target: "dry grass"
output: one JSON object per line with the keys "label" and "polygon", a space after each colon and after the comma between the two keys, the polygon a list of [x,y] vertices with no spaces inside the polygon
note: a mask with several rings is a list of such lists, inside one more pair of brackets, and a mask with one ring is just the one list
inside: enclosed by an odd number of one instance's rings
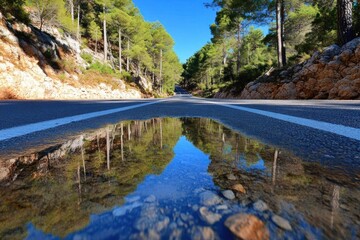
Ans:
{"label": "dry grass", "polygon": [[88,70],[83,74],[79,76],[79,83],[84,86],[93,86],[93,87],[97,86],[101,83],[111,86],[112,89],[116,89],[118,88],[118,84],[117,82],[111,74],[108,74],[100,73],[96,71]]}
{"label": "dry grass", "polygon": [[19,99],[18,95],[11,89],[9,88],[3,88],[5,89],[0,89],[0,99],[2,100]]}

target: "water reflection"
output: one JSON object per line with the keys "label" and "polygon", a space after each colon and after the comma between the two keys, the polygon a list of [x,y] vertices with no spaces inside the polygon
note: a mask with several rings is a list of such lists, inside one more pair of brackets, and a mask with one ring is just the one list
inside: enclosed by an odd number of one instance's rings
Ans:
{"label": "water reflection", "polygon": [[[33,154],[15,159],[4,159],[0,161],[0,239],[40,239],[57,237],[73,239],[94,238],[132,238],[136,239],[145,238],[205,238],[210,239],[231,237],[232,233],[224,226],[225,219],[236,213],[251,213],[266,224],[272,238],[344,238],[349,239],[359,237],[360,209],[358,202],[360,196],[358,183],[350,182],[343,172],[330,170],[318,164],[306,162],[285,151],[261,143],[243,136],[209,119],[175,119],[168,118],[143,121],[127,121],[89,133],[85,133],[71,141]],[[234,191],[237,199],[229,200],[221,194],[222,190],[233,188],[236,184],[241,185],[245,191]],[[283,217],[292,227],[291,231],[285,230],[273,220],[276,215]],[[268,210],[256,208],[253,203],[260,199],[267,204]],[[203,196],[212,197],[215,204],[208,205]]]}

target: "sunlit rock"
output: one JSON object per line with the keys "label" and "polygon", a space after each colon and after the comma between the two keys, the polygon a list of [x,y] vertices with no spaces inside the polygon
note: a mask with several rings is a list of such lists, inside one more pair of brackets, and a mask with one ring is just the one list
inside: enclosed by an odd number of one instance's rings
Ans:
{"label": "sunlit rock", "polygon": [[239,213],[241,214],[237,214],[230,217],[225,221],[225,225],[234,235],[240,239],[245,240],[264,240],[269,239],[269,232],[267,228],[262,221],[255,216],[254,215]]}

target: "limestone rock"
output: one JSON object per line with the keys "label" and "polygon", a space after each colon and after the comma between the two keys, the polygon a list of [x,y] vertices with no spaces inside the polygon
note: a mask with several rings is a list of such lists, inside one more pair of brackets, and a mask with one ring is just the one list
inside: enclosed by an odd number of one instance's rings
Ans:
{"label": "limestone rock", "polygon": [[269,239],[270,233],[269,235],[269,231],[263,222],[255,216],[253,215],[240,213],[230,217],[225,221],[225,225],[234,235],[240,239],[245,240],[264,240]]}
{"label": "limestone rock", "polygon": [[267,75],[265,75],[254,81],[247,84],[239,97],[243,99],[335,99],[360,99],[360,89],[356,81],[360,78],[360,38],[356,38],[342,47],[335,45],[331,45],[322,52],[315,52],[311,58],[303,63],[299,64],[281,72],[277,71],[273,71]]}

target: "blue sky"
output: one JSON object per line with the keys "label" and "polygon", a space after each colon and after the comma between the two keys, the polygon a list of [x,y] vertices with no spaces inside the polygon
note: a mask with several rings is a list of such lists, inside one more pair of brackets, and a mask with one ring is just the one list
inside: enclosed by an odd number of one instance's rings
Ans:
{"label": "blue sky", "polygon": [[215,10],[205,7],[203,4],[212,0],[133,0],[135,4],[140,10],[145,19],[152,22],[156,21],[160,21],[173,38],[175,41],[175,51],[178,55],[182,63],[183,63],[211,39],[211,35],[209,27],[214,22],[216,14]]}

